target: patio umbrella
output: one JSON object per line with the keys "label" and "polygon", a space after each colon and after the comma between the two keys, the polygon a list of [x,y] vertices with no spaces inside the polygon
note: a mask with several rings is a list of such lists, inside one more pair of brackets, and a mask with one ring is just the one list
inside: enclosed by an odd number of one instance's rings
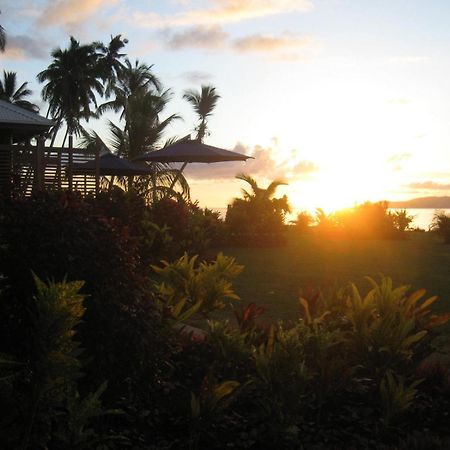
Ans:
{"label": "patio umbrella", "polygon": [[[149,174],[153,171],[144,164],[140,163],[132,162],[111,153],[105,153],[99,157],[99,174],[103,176],[140,176]],[[91,160],[84,163],[77,163],[73,164],[73,174],[82,174],[91,175],[95,174],[96,168],[96,160]]]}
{"label": "patio umbrella", "polygon": [[160,150],[148,152],[134,159],[137,161],[148,161],[168,163],[173,162],[184,162],[183,168],[188,163],[213,163],[227,161],[244,161],[251,157],[243,154],[208,145],[195,140],[181,140]]}
{"label": "patio umbrella", "polygon": [[[251,157],[247,155],[208,145],[196,140],[183,139],[160,150],[148,152],[136,158],[135,161],[146,161],[166,163],[177,162],[182,162],[183,164],[180,169],[181,174],[188,163],[213,163],[229,161],[245,161]],[[173,181],[171,188],[174,186],[179,176]]]}

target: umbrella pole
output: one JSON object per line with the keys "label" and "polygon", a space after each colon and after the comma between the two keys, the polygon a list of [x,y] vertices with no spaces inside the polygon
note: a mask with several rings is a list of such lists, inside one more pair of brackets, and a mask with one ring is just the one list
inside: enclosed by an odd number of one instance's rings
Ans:
{"label": "umbrella pole", "polygon": [[171,184],[169,189],[171,190],[173,189],[181,174],[185,168],[188,163],[189,162],[184,162],[182,166],[179,170],[179,171]]}

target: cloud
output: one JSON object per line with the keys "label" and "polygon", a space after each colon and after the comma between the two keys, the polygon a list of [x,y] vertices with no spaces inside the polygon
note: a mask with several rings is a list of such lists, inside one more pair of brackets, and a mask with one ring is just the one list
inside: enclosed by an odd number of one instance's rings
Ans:
{"label": "cloud", "polygon": [[191,164],[186,167],[186,174],[187,178],[207,180],[216,180],[233,179],[237,174],[242,172],[250,174],[253,178],[266,180],[281,179],[288,181],[293,181],[306,176],[319,170],[315,164],[309,161],[296,161],[293,166],[293,158],[288,158],[280,161],[278,154],[273,148],[269,147],[266,148],[258,145],[252,149],[239,143],[234,147],[233,151],[246,154],[253,157],[255,159],[248,159],[245,163],[240,161],[209,164]]}
{"label": "cloud", "polygon": [[296,34],[285,32],[279,35],[268,35],[258,34],[242,37],[237,39],[231,40],[228,33],[218,26],[196,26],[177,33],[172,33],[169,28],[161,33],[167,47],[173,50],[181,50],[189,48],[195,48],[207,50],[217,49],[221,48],[240,53],[256,53],[269,55],[278,59],[291,60],[298,60],[300,56],[299,51],[312,49],[312,38],[305,36],[300,36]]}
{"label": "cloud", "polygon": [[268,55],[272,58],[284,61],[298,61],[306,56],[306,50],[309,54],[316,49],[312,39],[307,36],[302,36],[288,32],[285,32],[279,35],[272,35],[256,34],[236,39],[232,42],[231,46],[234,51],[241,53],[256,53]]}
{"label": "cloud", "polygon": [[407,187],[416,190],[434,190],[438,191],[445,190],[450,190],[450,183],[440,183],[432,181],[427,181],[423,182],[414,182],[407,185]]}
{"label": "cloud", "polygon": [[49,0],[37,21],[38,25],[43,26],[65,25],[72,26],[83,22],[92,16],[101,9],[111,5],[117,3],[117,0]]}
{"label": "cloud", "polygon": [[297,178],[301,176],[308,175],[316,172],[320,169],[317,165],[310,161],[301,161],[295,165],[292,169],[292,174]]}
{"label": "cloud", "polygon": [[179,76],[184,79],[188,82],[194,84],[199,84],[208,82],[212,80],[213,76],[212,74],[206,72],[198,71],[186,71]]}
{"label": "cloud", "polygon": [[188,29],[182,32],[173,34],[168,36],[166,44],[170,49],[177,50],[188,48],[190,47],[208,49],[214,49],[222,47],[225,45],[229,35],[217,26],[196,26]]}
{"label": "cloud", "polygon": [[49,57],[50,51],[51,43],[40,37],[31,38],[31,37],[24,35],[8,36],[8,40],[5,55],[6,58],[15,59],[35,58],[36,59],[45,59]]}
{"label": "cloud", "polygon": [[279,52],[286,49],[298,49],[307,46],[311,43],[311,39],[309,37],[301,36],[289,33],[284,33],[279,36],[257,34],[234,40],[232,45],[235,50],[239,52]]}
{"label": "cloud", "polygon": [[208,0],[209,7],[202,9],[188,9],[180,13],[169,16],[165,16],[152,12],[136,12],[132,18],[133,22],[141,26],[148,27],[162,28],[166,27],[229,23],[256,18],[286,13],[307,12],[313,8],[312,0]]}

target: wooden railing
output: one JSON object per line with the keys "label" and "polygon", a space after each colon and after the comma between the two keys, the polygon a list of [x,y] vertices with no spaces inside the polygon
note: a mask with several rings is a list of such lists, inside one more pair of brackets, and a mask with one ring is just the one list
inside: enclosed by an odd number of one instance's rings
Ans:
{"label": "wooden railing", "polygon": [[[3,194],[19,196],[29,196],[34,191],[50,190],[55,191],[67,190],[80,192],[84,196],[91,194],[98,194],[100,187],[99,153],[85,149],[73,147],[73,141],[70,136],[68,148],[54,147],[45,147],[44,139],[38,139],[36,145],[0,145],[0,188]],[[84,175],[74,174],[74,164],[86,162],[92,160],[96,161],[94,175]]]}

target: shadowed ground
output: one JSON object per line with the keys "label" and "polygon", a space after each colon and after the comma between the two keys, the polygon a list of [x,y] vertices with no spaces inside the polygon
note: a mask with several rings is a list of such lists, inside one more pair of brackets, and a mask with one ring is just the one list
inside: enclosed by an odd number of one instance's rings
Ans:
{"label": "shadowed ground", "polygon": [[364,279],[365,276],[377,277],[380,273],[392,277],[395,283],[410,284],[415,288],[425,288],[429,296],[438,295],[440,300],[436,304],[436,310],[442,311],[450,309],[450,246],[443,244],[441,239],[429,233],[408,233],[408,239],[398,241],[386,240],[346,240],[328,239],[314,235],[292,236],[285,247],[277,248],[226,248],[224,254],[236,257],[238,263],[245,265],[245,270],[233,283],[236,291],[241,297],[244,303],[254,302],[266,308],[266,318],[294,319],[298,310],[298,295],[301,289],[309,286],[316,287],[336,283],[341,286],[351,280],[366,291],[368,285]]}

